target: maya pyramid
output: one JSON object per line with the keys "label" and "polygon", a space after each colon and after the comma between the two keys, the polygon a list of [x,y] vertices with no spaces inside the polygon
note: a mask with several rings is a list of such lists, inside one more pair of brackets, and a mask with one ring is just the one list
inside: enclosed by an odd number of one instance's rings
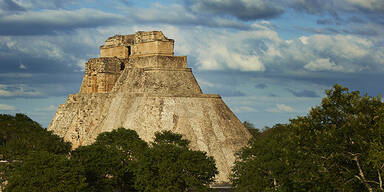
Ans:
{"label": "maya pyramid", "polygon": [[215,177],[218,183],[227,182],[235,159],[235,153],[242,147],[246,145],[251,136],[240,121],[223,101],[219,95],[213,94],[203,94],[190,68],[187,68],[187,56],[174,56],[174,40],[166,38],[161,31],[139,32],[129,35],[118,35],[108,38],[100,48],[100,57],[91,59],[87,62],[81,87],[78,93],[69,95],[66,103],[60,105],[48,128],[56,134],[71,142],[74,148],[83,145],[91,144],[100,133],[113,130],[122,127],[135,130],[144,141],[151,141],[156,131],[169,130],[181,134],[187,139],[191,141],[190,147],[195,150],[201,150],[214,157],[220,174]]}

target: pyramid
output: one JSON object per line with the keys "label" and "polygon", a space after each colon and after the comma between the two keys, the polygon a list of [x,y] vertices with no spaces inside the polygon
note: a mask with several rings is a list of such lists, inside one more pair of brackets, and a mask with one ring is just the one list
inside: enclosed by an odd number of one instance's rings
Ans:
{"label": "pyramid", "polygon": [[187,68],[187,56],[174,56],[174,40],[166,38],[161,31],[140,32],[130,35],[118,35],[108,38],[100,48],[100,58],[91,58],[86,64],[84,77],[78,93],[69,95],[65,103],[60,105],[50,124],[48,129],[72,143],[74,148],[79,146],[91,144],[100,133],[110,131],[122,127],[135,130],[144,141],[151,141],[157,131],[169,130],[183,135],[183,137],[191,141],[190,147],[195,150],[201,150],[214,157],[219,173],[216,177],[218,183],[228,182],[231,169],[235,160],[235,153],[242,147],[246,145],[251,136],[241,122],[227,106],[218,94],[203,94],[192,72],[191,68]]}

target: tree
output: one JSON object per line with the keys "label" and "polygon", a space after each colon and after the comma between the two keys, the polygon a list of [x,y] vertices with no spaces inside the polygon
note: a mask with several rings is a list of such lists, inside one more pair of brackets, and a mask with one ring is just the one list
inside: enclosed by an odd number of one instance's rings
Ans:
{"label": "tree", "polygon": [[181,147],[188,147],[190,141],[183,139],[181,134],[176,134],[170,131],[165,131],[161,132],[156,132],[153,144],[154,146],[158,145],[165,144],[173,145]]}
{"label": "tree", "polygon": [[138,135],[135,131],[121,128],[109,132],[105,132],[99,135],[94,144],[87,146],[80,147],[73,152],[71,160],[78,162],[83,165],[85,169],[88,186],[87,191],[110,191],[117,190],[122,192],[125,191],[134,191],[135,172],[138,162],[142,155],[148,150],[148,146],[146,142],[140,139]]}
{"label": "tree", "polygon": [[[276,178],[277,171],[275,170],[273,172],[269,170],[272,165],[279,167],[284,167],[279,159],[275,157],[275,150],[279,149],[279,142],[274,142],[276,138],[272,138],[270,133],[268,135],[266,130],[260,134],[255,136],[249,143],[249,146],[242,149],[238,155],[241,160],[236,162],[235,166],[232,171],[233,172],[231,178],[233,184],[238,191],[268,191],[269,188],[273,188],[272,181],[276,184]],[[277,127],[272,129],[268,130],[268,132],[273,131],[281,132]],[[272,133],[272,136],[280,136]],[[284,171],[284,168],[280,169]]]}
{"label": "tree", "polygon": [[27,116],[23,114],[16,114],[15,116],[0,114],[0,128],[1,126],[0,135],[0,153],[3,157],[3,159],[10,160],[16,160],[21,158],[31,151],[45,151],[50,152],[56,154],[67,154],[71,149],[71,144],[68,142],[64,142],[63,139],[55,135],[43,128],[36,122],[31,119]]}
{"label": "tree", "polygon": [[102,146],[93,144],[88,146],[82,146],[78,148],[71,153],[71,158],[70,160],[76,164],[80,164],[84,169],[84,175],[86,179],[87,187],[83,190],[86,192],[96,192],[113,191],[117,186],[117,178],[119,174],[120,164],[118,155],[108,150]]}
{"label": "tree", "polygon": [[96,140],[95,145],[100,145],[104,147],[112,153],[116,154],[120,162],[120,166],[116,167],[117,171],[117,175],[115,175],[117,187],[120,191],[130,191],[134,190],[135,172],[138,162],[141,157],[148,149],[148,144],[139,137],[136,131],[122,128],[111,131],[102,133],[98,136]]}
{"label": "tree", "polygon": [[260,130],[256,128],[255,128],[253,124],[247,121],[244,121],[243,123],[244,127],[248,130],[253,137],[257,137],[260,133]]}
{"label": "tree", "polygon": [[65,155],[58,155],[43,151],[39,152],[35,152],[31,153],[24,158],[24,162],[20,166],[16,167],[13,173],[9,178],[5,191],[15,192],[34,191],[57,192],[80,192],[84,190],[86,186],[85,179],[83,175],[83,169],[77,164],[71,163]]}
{"label": "tree", "polygon": [[140,191],[155,191],[170,192],[185,191],[188,189],[193,189],[199,191],[209,191],[209,185],[214,181],[214,177],[218,172],[213,158],[207,156],[205,152],[198,151],[194,151],[188,148],[189,141],[182,139],[182,135],[173,133],[165,130],[164,132],[155,134],[154,142],[147,153],[140,161],[137,173],[135,186]]}
{"label": "tree", "polygon": [[0,161],[3,163],[0,163],[0,186],[4,183],[14,171],[16,167],[20,166],[23,161],[28,155],[30,153],[45,151],[54,154],[60,154],[65,155],[69,153],[71,149],[71,144],[68,142],[64,142],[63,139],[55,135],[43,128],[37,123],[24,114],[17,114],[14,116],[10,115],[0,114]]}
{"label": "tree", "polygon": [[384,105],[380,97],[361,96],[357,91],[350,92],[339,85],[335,85],[333,89],[326,91],[327,96],[322,101],[321,105],[312,109],[307,116],[292,119],[288,125],[277,125],[265,131],[250,142],[249,146],[243,149],[239,154],[239,160],[234,167],[232,179],[237,191],[246,191],[253,187],[261,186],[257,191],[384,191],[382,186],[384,161],[383,149],[384,133]]}

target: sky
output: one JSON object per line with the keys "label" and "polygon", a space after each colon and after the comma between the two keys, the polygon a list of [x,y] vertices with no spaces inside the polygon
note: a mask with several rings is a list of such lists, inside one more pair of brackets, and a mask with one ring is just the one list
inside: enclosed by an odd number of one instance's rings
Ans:
{"label": "sky", "polygon": [[220,94],[225,102],[241,120],[253,123],[257,129],[281,123],[288,123],[290,119],[307,114],[311,108],[320,105],[326,90],[331,88],[336,83],[354,90],[360,91],[362,95],[376,96],[384,92],[384,0],[161,0],[108,0],[0,0],[0,112],[9,114],[24,113],[44,126],[48,126],[58,106],[64,103],[68,95],[76,93],[80,89],[85,63],[90,58],[99,57],[99,47],[108,37],[118,34],[132,34],[138,31],[161,30],[167,37],[175,40],[175,55],[188,55],[188,64],[205,94]]}

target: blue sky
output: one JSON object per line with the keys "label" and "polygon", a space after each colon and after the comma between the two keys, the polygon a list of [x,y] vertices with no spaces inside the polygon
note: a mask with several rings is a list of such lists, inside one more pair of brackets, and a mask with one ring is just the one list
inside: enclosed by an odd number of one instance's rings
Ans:
{"label": "blue sky", "polygon": [[108,1],[94,0],[0,0],[0,113],[25,113],[38,122],[47,127],[59,104],[64,103],[68,94],[76,93],[80,87],[85,62],[90,58],[99,56],[99,47],[107,38],[116,34],[131,34],[137,31],[160,30],[169,38],[175,39],[175,55],[188,55],[188,64],[192,69],[204,93],[218,93],[241,120],[251,122],[257,127],[272,126],[277,123],[285,123],[299,115],[306,115],[309,110],[320,103],[325,91],[337,83],[362,93],[374,96],[384,92],[384,0],[169,0],[165,1],[127,0],[112,0]]}

